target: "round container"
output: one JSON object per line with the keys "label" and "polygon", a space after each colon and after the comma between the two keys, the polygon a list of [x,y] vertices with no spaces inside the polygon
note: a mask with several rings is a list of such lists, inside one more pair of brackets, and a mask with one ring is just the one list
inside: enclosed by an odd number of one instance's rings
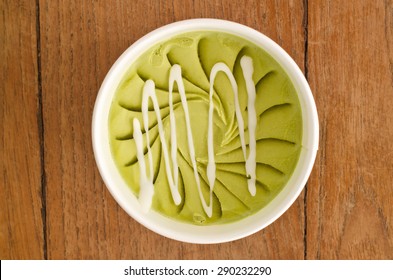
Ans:
{"label": "round container", "polygon": [[[132,217],[137,221],[154,232],[175,240],[192,243],[218,243],[231,241],[248,236],[266,227],[282,215],[292,204],[300,194],[307,181],[312,169],[318,149],[319,129],[317,110],[310,88],[302,72],[293,60],[282,48],[269,38],[257,31],[241,24],[223,20],[211,19],[193,19],[173,23],[157,29],[141,38],[126,50],[113,65],[102,84],[97,97],[93,113],[92,128],[92,135],[94,154],[99,171],[108,189],[120,206]],[[108,132],[108,117],[113,97],[119,83],[132,63],[146,50],[159,42],[179,34],[198,30],[203,31],[209,30],[234,34],[256,44],[269,53],[282,67],[286,71],[296,90],[302,110],[303,129],[302,144],[303,148],[296,167],[286,186],[282,190],[269,204],[256,213],[238,221],[226,224],[199,226],[180,222],[166,217],[152,210],[146,214],[142,210],[136,197],[120,175],[111,154]]]}

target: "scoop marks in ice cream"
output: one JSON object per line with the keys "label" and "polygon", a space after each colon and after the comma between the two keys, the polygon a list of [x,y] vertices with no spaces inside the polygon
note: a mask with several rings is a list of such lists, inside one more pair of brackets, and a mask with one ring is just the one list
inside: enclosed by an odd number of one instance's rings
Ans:
{"label": "scoop marks in ice cream", "polygon": [[151,47],[134,61],[118,86],[111,107],[109,117],[109,131],[112,154],[120,174],[137,197],[144,211],[156,211],[170,218],[197,225],[208,225],[232,222],[251,215],[266,206],[284,187],[294,171],[301,151],[302,125],[301,109],[296,91],[288,76],[278,63],[266,51],[245,39],[226,33],[209,31],[180,34]]}

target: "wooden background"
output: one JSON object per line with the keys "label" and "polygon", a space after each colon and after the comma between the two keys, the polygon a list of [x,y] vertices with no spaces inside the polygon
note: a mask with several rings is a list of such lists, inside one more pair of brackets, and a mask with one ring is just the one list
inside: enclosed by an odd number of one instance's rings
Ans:
{"label": "wooden background", "polygon": [[[181,0],[161,1],[146,0],[130,1],[106,1],[0,0],[0,126],[0,259],[393,259],[393,0],[344,1],[302,0],[263,1],[227,0],[185,1]],[[102,182],[94,161],[91,140],[91,118],[97,92],[109,68],[126,48],[149,31],[173,21],[198,17],[222,18],[242,23],[262,32],[277,42],[294,58],[309,80],[317,105],[320,121],[320,149],[310,180],[301,195],[287,212],[269,227],[247,238],[218,245],[193,245],[167,239],[148,230],[133,220],[118,206]]]}

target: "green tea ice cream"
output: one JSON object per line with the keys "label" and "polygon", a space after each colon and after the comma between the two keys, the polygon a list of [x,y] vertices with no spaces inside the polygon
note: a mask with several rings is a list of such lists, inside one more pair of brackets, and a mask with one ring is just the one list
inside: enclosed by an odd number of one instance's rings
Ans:
{"label": "green tea ice cream", "polygon": [[232,222],[251,215],[266,206],[285,186],[296,166],[301,149],[302,127],[301,110],[296,91],[286,73],[270,55],[258,46],[242,38],[226,33],[205,31],[181,34],[153,46],[134,61],[118,86],[111,106],[109,118],[109,131],[112,154],[121,175],[138,199],[144,211],[156,211],[170,218],[197,225],[206,225]]}

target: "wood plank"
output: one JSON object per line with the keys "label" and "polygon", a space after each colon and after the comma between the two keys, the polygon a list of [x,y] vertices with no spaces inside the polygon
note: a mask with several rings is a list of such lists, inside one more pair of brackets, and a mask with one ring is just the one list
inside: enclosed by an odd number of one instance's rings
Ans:
{"label": "wood plank", "polygon": [[393,259],[393,159],[393,148],[391,141],[393,134],[393,1],[309,1],[309,9],[308,70],[310,83],[315,95],[319,112],[321,128],[321,145],[314,172],[309,184],[307,202],[307,257],[311,259]]}
{"label": "wood plank", "polygon": [[222,1],[218,0],[210,1],[96,1],[87,3],[78,1],[42,1],[40,3],[42,42],[42,83],[45,130],[45,169],[47,176],[48,258],[53,259],[227,259],[269,258],[301,259],[304,255],[304,207],[302,195],[285,215],[265,230],[239,241],[213,246],[187,244],[170,240],[151,232],[133,220],[119,207],[106,189],[95,166],[91,144],[91,116],[97,92],[108,70],[120,54],[130,45],[146,33],[167,23],[188,18],[202,17],[223,18],[243,23],[263,32],[281,44],[302,67],[304,62],[303,1]]}
{"label": "wood plank", "polygon": [[41,210],[41,174],[38,93],[39,88],[38,83],[36,17],[36,7],[34,1],[1,1],[0,6],[0,59],[1,63],[0,78],[0,121],[2,132],[0,138],[0,185],[1,189],[0,194],[0,259],[44,259],[44,240]]}

